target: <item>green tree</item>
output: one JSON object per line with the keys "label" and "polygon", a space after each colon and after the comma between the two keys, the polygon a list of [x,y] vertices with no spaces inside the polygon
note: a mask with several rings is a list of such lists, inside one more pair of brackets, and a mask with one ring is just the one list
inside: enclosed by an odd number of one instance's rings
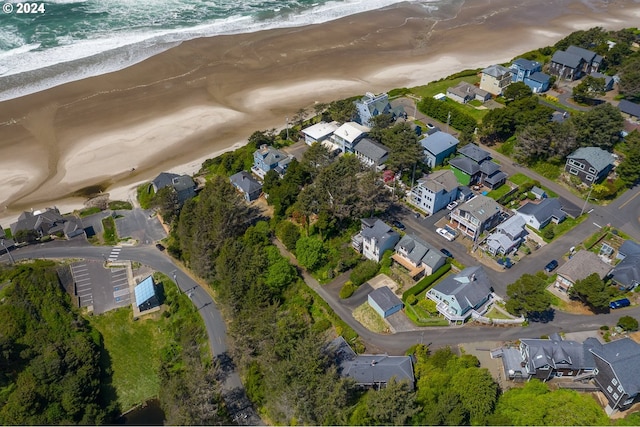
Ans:
{"label": "green tree", "polygon": [[356,409],[350,419],[352,425],[409,425],[412,417],[418,413],[419,409],[415,401],[415,394],[410,388],[408,382],[396,382],[394,378],[388,382],[386,387],[379,390],[371,390],[367,392],[362,403]]}
{"label": "green tree", "polygon": [[628,150],[624,155],[624,157],[617,168],[617,172],[619,176],[628,188],[636,184],[640,179],[640,132],[635,130],[625,137],[625,144],[628,148]]}
{"label": "green tree", "polygon": [[626,331],[632,332],[637,331],[639,326],[638,321],[634,318],[630,316],[622,316],[617,323],[617,327],[618,326],[622,328]]}
{"label": "green tree", "polygon": [[514,315],[524,315],[528,317],[542,313],[548,310],[551,305],[551,296],[545,291],[546,283],[544,278],[539,275],[524,274],[515,282],[507,286],[507,293],[508,299],[506,303],[506,308],[508,312]]}
{"label": "green tree", "polygon": [[173,186],[169,185],[168,186],[161,188],[154,197],[152,202],[152,206],[158,209],[165,223],[170,225],[176,218],[177,220],[181,207],[178,198],[177,192]]}
{"label": "green tree", "polygon": [[601,148],[607,151],[611,151],[613,147],[620,139],[620,133],[623,129],[624,120],[619,109],[608,103],[603,103],[584,113],[575,113],[571,118],[577,131],[576,140],[579,146],[588,147],[593,146]]}
{"label": "green tree", "polygon": [[620,77],[619,87],[620,91],[628,100],[635,101],[640,100],[640,57],[634,56],[625,61],[621,68],[619,73]]}
{"label": "green tree", "polygon": [[476,367],[470,367],[459,371],[451,378],[451,389],[459,396],[461,404],[470,415],[470,420],[472,424],[486,424],[486,419],[492,412],[497,401],[499,388],[487,369],[480,369]]}
{"label": "green tree", "polygon": [[573,297],[578,298],[596,310],[602,311],[608,309],[610,298],[608,288],[607,286],[597,273],[594,273],[581,280],[577,280],[573,286],[569,290],[570,295]]}
{"label": "green tree", "polygon": [[365,260],[356,266],[353,270],[350,275],[350,280],[355,286],[359,286],[376,275],[379,269],[379,265],[377,262],[370,260]]}
{"label": "green tree", "polygon": [[605,78],[598,78],[588,75],[587,74],[578,85],[573,88],[572,95],[575,101],[579,103],[593,103],[598,96],[603,96],[606,94],[605,83]]}
{"label": "green tree", "polygon": [[310,270],[314,270],[322,265],[326,258],[326,251],[322,242],[314,237],[301,237],[296,244],[296,253],[298,261],[302,266]]}
{"label": "green tree", "polygon": [[514,82],[508,86],[503,92],[503,95],[506,100],[511,101],[517,100],[532,96],[532,92],[531,88],[526,85],[525,83],[521,82]]}
{"label": "green tree", "polygon": [[282,220],[276,228],[276,235],[285,246],[289,250],[295,250],[296,244],[300,237],[299,227],[287,220]]}
{"label": "green tree", "polygon": [[355,117],[356,113],[356,108],[353,99],[345,99],[341,100],[330,102],[328,109],[331,119],[338,122],[342,123],[350,121]]}

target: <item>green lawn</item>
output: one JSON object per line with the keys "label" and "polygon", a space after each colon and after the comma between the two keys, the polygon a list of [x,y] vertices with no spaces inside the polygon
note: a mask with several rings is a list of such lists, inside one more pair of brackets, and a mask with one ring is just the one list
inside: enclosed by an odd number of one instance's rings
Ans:
{"label": "green lawn", "polygon": [[525,183],[533,181],[531,178],[527,176],[522,173],[517,173],[513,175],[512,175],[507,179],[518,186],[525,184]]}
{"label": "green lawn", "polygon": [[495,200],[499,199],[506,194],[511,190],[510,186],[505,184],[494,190],[490,191],[487,195],[489,197]]}
{"label": "green lawn", "polygon": [[406,304],[405,307],[405,313],[412,322],[418,326],[448,326],[449,322],[445,318],[441,317],[433,317],[427,312],[417,305],[414,306]]}
{"label": "green lawn", "polygon": [[514,149],[516,141],[516,137],[512,137],[503,143],[502,143],[497,146],[496,151],[507,156],[511,157],[513,154]]}
{"label": "green lawn", "polygon": [[113,375],[112,384],[116,391],[120,408],[123,412],[158,395],[160,382],[158,375],[161,357],[161,349],[170,338],[166,330],[163,320],[159,321],[149,319],[134,321],[131,309],[127,307],[111,311],[101,315],[88,317],[89,322],[103,335],[104,345],[109,355]]}
{"label": "green lawn", "polygon": [[539,174],[549,179],[554,180],[558,179],[563,170],[563,166],[540,161],[528,167],[533,170]]}
{"label": "green lawn", "polygon": [[126,201],[110,201],[108,205],[109,209],[114,210],[132,210],[133,208],[132,204],[130,202]]}
{"label": "green lawn", "polygon": [[137,189],[137,195],[138,201],[140,205],[143,209],[148,209],[151,207],[151,203],[155,194],[153,187],[151,183],[147,183],[140,185]]}
{"label": "green lawn", "polygon": [[[478,83],[479,79],[476,74],[467,76],[454,78],[429,83],[428,85],[411,88],[411,92],[416,95],[424,98],[433,96],[440,93],[446,93],[448,87],[457,85],[459,82],[464,81],[473,84]],[[478,121],[482,120],[489,110],[487,109],[476,109],[471,103],[467,104],[461,104],[447,98],[443,102],[449,103],[452,107],[468,114]]]}
{"label": "green lawn", "polygon": [[81,218],[101,212],[101,209],[98,207],[89,207],[91,208],[86,208],[81,210],[79,213],[79,215]]}
{"label": "green lawn", "polygon": [[104,228],[104,232],[103,236],[104,244],[109,245],[115,245],[118,241],[114,217],[109,216],[109,217],[103,219],[102,222]]}
{"label": "green lawn", "polygon": [[493,319],[512,319],[512,317],[506,315],[494,307],[484,316]]}

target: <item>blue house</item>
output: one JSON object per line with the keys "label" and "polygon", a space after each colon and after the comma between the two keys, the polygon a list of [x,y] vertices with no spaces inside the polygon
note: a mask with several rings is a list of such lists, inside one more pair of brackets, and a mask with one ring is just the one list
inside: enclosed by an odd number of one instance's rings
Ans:
{"label": "blue house", "polygon": [[523,82],[535,93],[540,93],[549,89],[550,80],[550,76],[541,72],[542,68],[542,64],[536,61],[531,61],[520,57],[519,59],[515,60],[510,67],[513,82]]}
{"label": "blue house", "polygon": [[381,316],[385,318],[401,310],[405,306],[402,302],[387,286],[383,286],[369,293],[368,300],[369,305]]}
{"label": "blue house", "polygon": [[289,163],[291,162],[291,157],[280,151],[270,146],[262,145],[259,149],[254,152],[254,164],[251,171],[263,179],[268,171],[275,170],[281,177],[285,173]]}
{"label": "blue house", "polygon": [[426,136],[419,141],[422,146],[423,146],[425,155],[425,161],[428,166],[433,167],[443,164],[445,159],[449,156],[455,153],[459,140],[445,132],[437,131],[432,134]]}
{"label": "blue house", "polygon": [[376,116],[382,114],[391,114],[395,118],[405,116],[405,112],[403,106],[392,107],[389,101],[388,94],[384,93],[377,95],[367,92],[364,97],[359,100],[354,102],[355,104],[358,115],[358,123],[368,127],[372,127],[371,119]]}
{"label": "blue house", "polygon": [[158,306],[159,304],[159,300],[155,290],[155,285],[152,276],[149,276],[141,282],[134,288],[135,302],[137,308],[142,312]]}

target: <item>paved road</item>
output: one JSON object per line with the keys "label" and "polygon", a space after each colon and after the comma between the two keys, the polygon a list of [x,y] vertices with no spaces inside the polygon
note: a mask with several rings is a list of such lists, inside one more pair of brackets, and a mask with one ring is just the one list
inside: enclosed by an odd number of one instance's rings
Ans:
{"label": "paved road", "polygon": [[[136,261],[149,266],[173,279],[177,284],[181,291],[187,293],[202,317],[208,334],[210,348],[213,356],[219,360],[224,366],[224,374],[222,378],[222,394],[232,415],[238,424],[245,425],[260,425],[264,424],[252,407],[250,402],[246,396],[243,385],[232,361],[227,352],[226,339],[226,325],[215,303],[211,297],[188,273],[184,271],[167,256],[159,251],[153,246],[144,246],[135,247],[123,247],[119,256],[119,260],[125,260]],[[29,246],[12,251],[13,259],[20,260],[42,258],[50,258],[67,259],[74,258],[106,260],[113,248],[109,246],[91,246],[85,240],[75,239],[67,242],[63,241],[50,242],[46,244]],[[9,262],[8,258],[3,254],[0,261]]]}

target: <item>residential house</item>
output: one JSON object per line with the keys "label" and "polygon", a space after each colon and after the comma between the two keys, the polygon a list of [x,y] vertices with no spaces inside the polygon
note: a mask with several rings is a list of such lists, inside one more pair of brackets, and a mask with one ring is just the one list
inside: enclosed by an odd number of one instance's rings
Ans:
{"label": "residential house", "polygon": [[13,238],[19,240],[18,236],[25,232],[31,232],[35,238],[40,238],[46,236],[63,235],[67,238],[71,238],[84,233],[81,220],[73,216],[63,217],[57,208],[47,208],[41,211],[26,211],[21,214],[16,222],[10,225]]}
{"label": "residential house", "polygon": [[0,225],[0,254],[12,250],[15,245],[15,243],[13,239],[7,238],[4,230]]}
{"label": "residential house", "polygon": [[392,107],[389,101],[388,94],[384,93],[377,95],[367,92],[363,98],[354,102],[357,110],[359,123],[368,127],[372,127],[373,125],[371,118],[381,114],[391,114],[393,118],[404,117],[405,113],[403,107]]}
{"label": "residential house", "polygon": [[371,218],[365,218],[361,220],[361,231],[352,238],[352,246],[361,253],[368,259],[378,262],[381,260],[382,256],[386,250],[393,249],[396,244],[400,239],[400,235],[385,223],[379,219]]}
{"label": "residential house", "polygon": [[598,147],[581,147],[568,156],[566,162],[565,171],[573,175],[578,176],[583,183],[589,185],[600,182],[606,177],[613,168],[614,164],[614,158],[612,154]]}
{"label": "residential house", "polygon": [[640,118],[640,105],[624,99],[619,101],[618,107],[623,114],[631,118],[635,118],[636,119]]}
{"label": "residential house", "polygon": [[494,95],[498,96],[502,94],[505,88],[511,84],[512,80],[511,71],[507,68],[500,65],[492,65],[482,70],[481,74],[480,89],[484,90]]}
{"label": "residential house", "polygon": [[454,226],[458,229],[465,235],[476,241],[484,231],[492,230],[501,220],[502,208],[495,200],[483,195],[479,195],[453,209],[450,215],[450,219]]}
{"label": "residential house", "polygon": [[490,153],[482,149],[475,144],[467,144],[458,150],[459,156],[452,159],[449,162],[450,167],[460,184],[467,186],[477,184],[484,185],[492,189],[498,188],[506,182],[507,175],[500,170],[500,166],[491,160]]}
{"label": "residential house", "polygon": [[598,72],[594,72],[590,75],[595,78],[600,78],[604,79],[604,87],[605,91],[609,91],[613,90],[615,79],[614,81],[614,77],[602,74]]}
{"label": "residential house", "polygon": [[486,247],[488,252],[493,255],[504,255],[518,248],[528,233],[526,230],[524,218],[518,215],[514,215],[497,226],[493,232],[486,238]]}
{"label": "residential house", "polygon": [[510,66],[511,75],[512,79],[512,82],[524,82],[526,78],[537,72],[542,72],[542,65],[540,62],[528,60],[524,58],[517,58]]}
{"label": "residential house", "polygon": [[599,256],[592,252],[584,250],[580,250],[569,259],[565,264],[558,268],[555,287],[564,292],[568,292],[571,287],[578,281],[584,279],[595,272],[602,280],[611,270],[611,266],[603,261]]}
{"label": "residential house", "polygon": [[447,88],[446,96],[459,103],[464,104],[472,100],[477,100],[483,102],[491,99],[491,94],[485,90],[479,88],[471,84],[464,81],[462,81],[455,86]]}
{"label": "residential house", "polygon": [[368,303],[381,317],[385,318],[401,310],[404,306],[403,302],[393,293],[389,287],[384,286],[374,290],[368,294]]}
{"label": "residential house", "polygon": [[413,390],[415,380],[413,368],[413,360],[411,356],[390,356],[386,354],[369,354],[357,355],[344,339],[343,337],[338,337],[329,343],[327,350],[331,358],[338,367],[338,371],[341,376],[352,379],[358,386],[363,387],[380,389],[386,387],[387,383],[393,379],[397,382],[407,382]]}
{"label": "residential house", "polygon": [[589,74],[597,71],[602,61],[602,57],[591,51],[571,45],[566,51],[559,50],[555,52],[551,60],[549,71],[551,74],[567,80],[575,80],[580,78],[585,74]]}
{"label": "residential house", "polygon": [[142,312],[158,306],[159,305],[159,301],[157,293],[156,293],[154,281],[152,276],[149,276],[141,282],[135,286],[134,290],[135,302],[137,308]]}
{"label": "residential house", "polygon": [[354,153],[354,147],[360,139],[365,137],[370,128],[359,124],[355,122],[346,122],[337,129],[329,139],[329,141],[339,147],[343,153]]}
{"label": "residential house", "polygon": [[311,145],[314,143],[320,143],[328,139],[339,126],[339,124],[335,121],[328,123],[320,121],[322,122],[317,123],[302,130],[301,132],[304,136],[306,145]]}
{"label": "residential house", "polygon": [[432,274],[445,264],[447,257],[435,247],[416,236],[407,234],[395,245],[395,252],[391,259],[409,270],[409,275],[415,279],[423,276],[428,276]]}
{"label": "residential house", "polygon": [[529,339],[520,339],[520,344],[518,348],[502,349],[501,355],[505,372],[509,379],[530,379],[534,378],[543,381],[547,381],[556,377],[569,376],[575,378],[582,375],[591,374],[595,368],[595,361],[590,349],[600,345],[597,339],[589,338],[583,343],[570,340],[565,340],[557,333],[552,333],[549,338]]}
{"label": "residential house", "polygon": [[455,176],[451,170],[443,169],[432,173],[418,180],[416,184],[412,189],[410,194],[409,201],[420,209],[431,215],[446,207],[450,203],[458,199],[459,195],[459,187]]}
{"label": "residential house", "polygon": [[242,193],[246,201],[250,202],[259,198],[262,193],[262,184],[255,179],[252,175],[245,171],[240,171],[230,177],[230,182],[236,189]]}
{"label": "residential house", "polygon": [[549,89],[551,82],[551,77],[544,73],[540,72],[536,72],[531,75],[525,79],[524,83],[529,87],[530,87],[533,93],[541,93],[545,92]]}
{"label": "residential house", "polygon": [[640,283],[640,245],[632,240],[627,240],[619,247],[617,258],[621,260],[612,270],[607,277],[620,289],[626,291],[634,290]]}
{"label": "residential house", "polygon": [[435,302],[437,310],[450,322],[464,322],[473,314],[482,315],[486,307],[487,303],[492,297],[492,288],[488,277],[482,266],[468,267],[456,274],[447,276],[427,292],[426,296]]}
{"label": "residential house", "polygon": [[382,169],[381,166],[386,162],[389,153],[389,149],[383,145],[369,138],[365,137],[357,142],[354,147],[354,152],[360,161],[365,165],[369,167],[373,167],[378,169]]}
{"label": "residential house", "polygon": [[263,144],[254,153],[254,163],[251,170],[255,174],[262,179],[270,170],[275,170],[280,176],[284,175],[288,166],[292,159],[292,158],[283,152],[267,145]]}
{"label": "residential house", "polygon": [[557,224],[566,219],[567,215],[562,209],[559,199],[555,198],[545,198],[538,203],[528,202],[516,211],[517,216],[519,216],[523,218],[527,225],[539,230],[551,222]]}
{"label": "residential house", "polygon": [[424,147],[425,163],[431,168],[443,164],[445,159],[455,153],[459,141],[453,136],[447,133],[438,130],[437,132],[429,133],[418,142]]}
{"label": "residential house", "polygon": [[180,175],[166,172],[162,172],[153,179],[151,183],[156,194],[162,189],[166,187],[172,187],[176,192],[178,202],[181,206],[188,199],[195,197],[196,193],[196,185],[193,179],[187,175]]}
{"label": "residential house", "polygon": [[590,351],[594,358],[595,365],[594,374],[594,382],[607,399],[608,404],[605,410],[609,415],[618,410],[626,410],[637,401],[640,394],[640,344],[626,337],[621,339],[592,347]]}

